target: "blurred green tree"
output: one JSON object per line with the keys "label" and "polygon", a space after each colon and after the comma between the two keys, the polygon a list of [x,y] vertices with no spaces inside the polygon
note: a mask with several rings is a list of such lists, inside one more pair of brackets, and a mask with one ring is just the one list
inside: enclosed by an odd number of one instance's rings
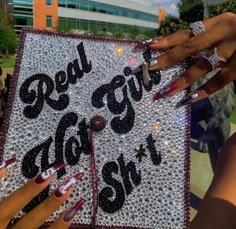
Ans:
{"label": "blurred green tree", "polygon": [[0,10],[0,52],[7,55],[9,53],[14,54],[16,51],[17,45],[18,39],[17,41],[17,36],[14,30],[12,25],[8,19],[6,19],[4,14],[2,10]]}
{"label": "blurred green tree", "polygon": [[160,36],[165,36],[186,28],[188,27],[188,23],[176,17],[171,16],[167,16],[165,20],[161,22],[160,26],[157,32],[157,35]]}
{"label": "blurred green tree", "polygon": [[203,18],[203,14],[204,8],[202,0],[180,0],[179,4],[178,5],[179,12],[180,18],[183,21],[190,23],[204,19]]}
{"label": "blurred green tree", "polygon": [[225,2],[220,4],[214,5],[209,6],[210,16],[211,17],[212,17],[216,16],[225,12],[231,12],[236,13],[236,1],[234,0],[227,0],[229,1],[225,1]]}

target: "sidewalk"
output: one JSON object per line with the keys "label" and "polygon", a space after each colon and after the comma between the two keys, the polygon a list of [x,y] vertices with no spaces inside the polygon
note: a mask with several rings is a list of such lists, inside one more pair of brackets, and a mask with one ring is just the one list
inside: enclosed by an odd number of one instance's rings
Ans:
{"label": "sidewalk", "polygon": [[[199,200],[197,197],[201,198],[202,199],[210,184],[213,176],[212,168],[211,167],[208,153],[202,153],[197,151],[191,150],[191,163],[190,190],[194,195],[191,196],[194,198],[194,204],[197,208]],[[236,126],[235,124],[231,124],[231,134],[235,133],[236,131]],[[194,217],[197,212],[195,209],[191,208],[191,219]]]}

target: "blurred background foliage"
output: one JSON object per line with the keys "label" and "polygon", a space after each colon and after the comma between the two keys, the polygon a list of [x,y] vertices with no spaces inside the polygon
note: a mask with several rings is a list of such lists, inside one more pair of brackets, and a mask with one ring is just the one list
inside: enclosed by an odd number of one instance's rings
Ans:
{"label": "blurred background foliage", "polygon": [[[203,19],[203,15],[204,7],[202,0],[181,0],[178,5],[179,13],[179,18],[171,16],[168,15],[164,21],[161,24],[158,30],[157,31],[157,36],[165,36],[177,31],[180,30],[187,28],[189,24],[190,23],[201,20]],[[209,6],[209,9],[210,17],[212,17],[216,16],[225,12],[231,12],[236,13],[236,0],[228,0],[221,4],[218,4]]]}
{"label": "blurred background foliage", "polygon": [[6,19],[2,10],[0,10],[0,54],[3,55],[14,54],[16,51],[18,40],[17,41],[17,36],[14,30],[12,23],[7,19]]}

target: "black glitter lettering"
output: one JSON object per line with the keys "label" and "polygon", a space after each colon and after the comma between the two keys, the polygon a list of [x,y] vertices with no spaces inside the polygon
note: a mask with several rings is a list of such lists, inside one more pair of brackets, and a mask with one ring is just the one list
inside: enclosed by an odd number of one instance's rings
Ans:
{"label": "black glitter lettering", "polygon": [[[111,186],[112,187],[106,187],[101,190],[99,194],[99,205],[105,213],[114,213],[122,208],[123,205],[125,201],[125,193],[122,184],[118,181],[112,177],[112,173],[118,174],[118,166],[116,162],[107,162],[103,167],[102,172],[102,176],[104,180],[107,184]],[[113,189],[115,190],[115,194],[113,193]],[[113,195],[115,195],[115,197],[113,200]]]}
{"label": "black glitter lettering", "polygon": [[68,79],[69,83],[74,84],[76,84],[77,80],[78,79],[82,78],[84,73],[80,68],[78,61],[78,59],[75,59],[73,62],[69,63],[67,67],[67,71]]}
{"label": "black glitter lettering", "polygon": [[[110,84],[107,84],[103,85],[96,90],[94,92],[92,96],[92,102],[93,106],[97,108],[101,108],[106,105],[105,104],[103,100],[106,95],[107,95],[107,105],[110,111],[115,115],[122,114],[125,110],[126,108],[127,112],[126,114],[122,119],[120,115],[115,117],[111,120],[111,127],[114,131],[115,132],[119,134],[124,134],[129,132],[132,128],[134,124],[135,114],[134,110],[130,101],[128,97],[127,90],[127,86],[123,84],[125,84],[125,80],[124,76],[120,75],[117,75],[117,76],[113,78]],[[120,87],[125,86],[122,88],[123,98],[121,102],[118,101],[116,97],[115,92]]]}
{"label": "black glitter lettering", "polygon": [[66,74],[64,71],[58,71],[60,72],[56,73],[55,77],[56,89],[58,93],[61,93],[67,91],[69,87],[69,85]]}
{"label": "black glitter lettering", "polygon": [[78,125],[79,131],[76,133],[81,136],[80,137],[81,147],[83,151],[83,153],[87,155],[90,154],[91,150],[91,146],[89,140],[89,136],[88,132],[89,126],[88,124],[87,126],[86,119],[83,119],[81,122],[80,121]]}
{"label": "black glitter lettering", "polygon": [[107,84],[103,85],[98,88],[93,92],[91,100],[92,100],[92,105],[96,108],[101,108],[105,106],[105,104],[103,100],[104,100],[105,95],[107,95],[107,94],[110,89],[110,84]]}
{"label": "black glitter lettering", "polygon": [[[52,137],[49,137],[46,141],[30,150],[24,157],[23,161],[22,162],[22,173],[26,178],[30,179],[34,177],[38,174],[39,170],[39,168],[36,164],[36,158],[42,151],[42,154],[46,155],[47,159],[49,157],[48,156],[49,149],[53,140]],[[46,167],[45,164],[45,163],[41,163],[41,166],[45,167],[41,170],[45,170],[49,167],[48,160],[46,162]]]}
{"label": "black glitter lettering", "polygon": [[110,84],[109,90],[107,94],[107,105],[110,111],[114,114],[120,114],[125,110],[126,106],[127,89],[126,92],[126,98],[125,95],[123,99],[121,102],[117,101],[116,94],[115,96],[115,91],[119,88],[120,88],[125,84],[125,80],[124,76],[120,75],[117,75],[117,76],[113,78]]}
{"label": "black glitter lettering", "polygon": [[82,67],[84,73],[89,73],[92,69],[91,61],[88,63],[86,55],[84,48],[83,42],[82,42],[77,46],[77,50],[78,50],[81,61]]}
{"label": "black glitter lettering", "polygon": [[65,154],[67,162],[70,165],[76,165],[80,159],[80,158],[82,151],[82,150],[78,141],[73,135],[72,137],[70,137],[66,143],[65,150]]}
{"label": "black glitter lettering", "polygon": [[134,185],[138,186],[141,182],[141,171],[137,172],[136,168],[135,163],[131,161],[126,165],[125,164],[123,154],[121,154],[118,159],[118,161],[120,168],[121,174],[123,181],[126,192],[126,195],[128,195],[132,192],[133,188],[132,184],[130,180],[130,177]]}
{"label": "black glitter lettering", "polygon": [[[46,101],[48,105],[52,107],[52,108],[60,111],[64,109],[68,106],[69,102],[69,98],[66,94],[59,95],[59,99],[58,100],[54,100],[49,97],[52,93],[54,89],[54,85],[53,81],[50,77],[45,74],[36,74],[26,79],[24,83],[22,85],[20,89],[20,97],[23,102],[29,104],[34,104],[32,105],[26,106],[23,112],[26,117],[32,119],[37,118],[41,111],[42,111],[44,103],[44,99]],[[33,89],[30,90],[31,84],[38,82],[37,87],[37,92]],[[46,90],[44,93],[44,84],[46,86]]]}
{"label": "black glitter lettering", "polygon": [[[55,136],[55,157],[57,162],[63,162],[63,149],[65,133],[69,126],[75,126],[78,120],[78,117],[76,113],[71,112],[63,116],[58,125]],[[66,173],[65,169],[61,169],[58,173],[58,179]],[[71,162],[70,157],[67,162]],[[68,157],[68,152],[67,155]]]}
{"label": "black glitter lettering", "polygon": [[[20,97],[23,102],[30,105],[26,106],[23,112],[26,117],[32,119],[37,118],[41,112],[43,108],[44,104],[44,99],[48,105],[52,108],[56,110],[61,111],[65,109],[69,104],[69,96],[65,94],[61,94],[67,91],[69,87],[69,84],[76,84],[78,78],[82,78],[84,73],[89,73],[92,69],[91,61],[88,63],[86,55],[82,41],[77,47],[78,52],[81,60],[82,70],[81,70],[77,59],[71,62],[67,66],[67,74],[63,71],[57,72],[55,76],[55,86],[52,79],[48,75],[44,74],[36,74],[26,79],[22,85],[20,89]],[[54,92],[54,88],[60,94],[58,99],[59,100],[55,100],[49,97]],[[37,90],[29,88],[37,85]]]}
{"label": "black glitter lettering", "polygon": [[[56,164],[64,162],[64,140],[65,134],[68,128],[72,126],[75,126],[78,120],[78,117],[76,113],[70,112],[72,113],[68,113],[62,117],[58,125],[55,135],[55,159],[53,163],[49,164],[49,150],[53,141],[53,137],[50,137],[44,142],[27,152],[22,162],[22,173],[25,177],[30,179],[36,176],[40,171],[42,172],[46,170]],[[78,128],[82,128],[78,131],[80,135],[81,147],[78,140],[73,136],[69,138],[65,145],[65,157],[68,164],[73,166],[79,163],[81,154],[83,153],[87,155],[90,154],[90,147],[88,133],[88,126],[86,123],[85,119],[78,124]],[[26,206],[25,211],[28,211],[40,203],[45,198],[48,196],[49,189],[46,189],[40,194],[30,202],[30,204]],[[63,176],[66,172],[65,168],[62,168],[57,174],[58,179]],[[36,165],[36,159],[41,152],[41,168]]]}
{"label": "black glitter lettering", "polygon": [[127,110],[126,114],[123,118],[120,116],[114,117],[111,121],[111,127],[114,131],[116,133],[121,134],[125,134],[129,132],[133,127],[135,119],[135,112],[132,106],[132,104],[128,97],[127,92],[127,86],[125,85],[122,90],[124,98],[122,102],[126,105],[126,110]]}
{"label": "black glitter lettering", "polygon": [[159,165],[161,162],[162,161],[161,152],[157,152],[155,145],[156,140],[153,139],[152,134],[149,134],[147,138],[146,137],[147,144],[148,142],[147,149],[150,151],[151,155],[151,159],[154,165]]}

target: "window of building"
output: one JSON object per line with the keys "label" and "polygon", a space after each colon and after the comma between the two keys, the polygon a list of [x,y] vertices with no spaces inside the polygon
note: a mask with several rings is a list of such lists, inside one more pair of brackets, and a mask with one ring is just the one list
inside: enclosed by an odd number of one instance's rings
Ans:
{"label": "window of building", "polygon": [[77,21],[73,19],[69,19],[71,20],[68,20],[68,28],[69,30],[73,30],[77,29]]}
{"label": "window of building", "polygon": [[63,7],[67,7],[67,0],[58,0],[58,5]]}
{"label": "window of building", "polygon": [[48,28],[52,28],[52,16],[46,16],[46,27]]}
{"label": "window of building", "polygon": [[87,31],[88,29],[88,21],[84,20],[80,20],[80,24],[79,29]]}
{"label": "window of building", "polygon": [[72,0],[67,0],[67,7],[70,8],[76,8],[76,1]]}
{"label": "window of building", "polygon": [[51,6],[52,4],[52,0],[46,0],[46,5],[47,5]]}
{"label": "window of building", "polygon": [[138,11],[121,7],[115,7],[108,4],[106,4],[85,0],[58,0],[58,5],[63,7],[74,8],[87,11],[97,12],[105,14],[109,14],[114,15],[142,20],[152,22],[156,22],[157,20],[157,15],[154,15]]}
{"label": "window of building", "polygon": [[32,5],[33,4],[33,0],[16,0],[12,1],[8,1],[8,3],[13,3],[15,6],[15,4],[24,5]]}

